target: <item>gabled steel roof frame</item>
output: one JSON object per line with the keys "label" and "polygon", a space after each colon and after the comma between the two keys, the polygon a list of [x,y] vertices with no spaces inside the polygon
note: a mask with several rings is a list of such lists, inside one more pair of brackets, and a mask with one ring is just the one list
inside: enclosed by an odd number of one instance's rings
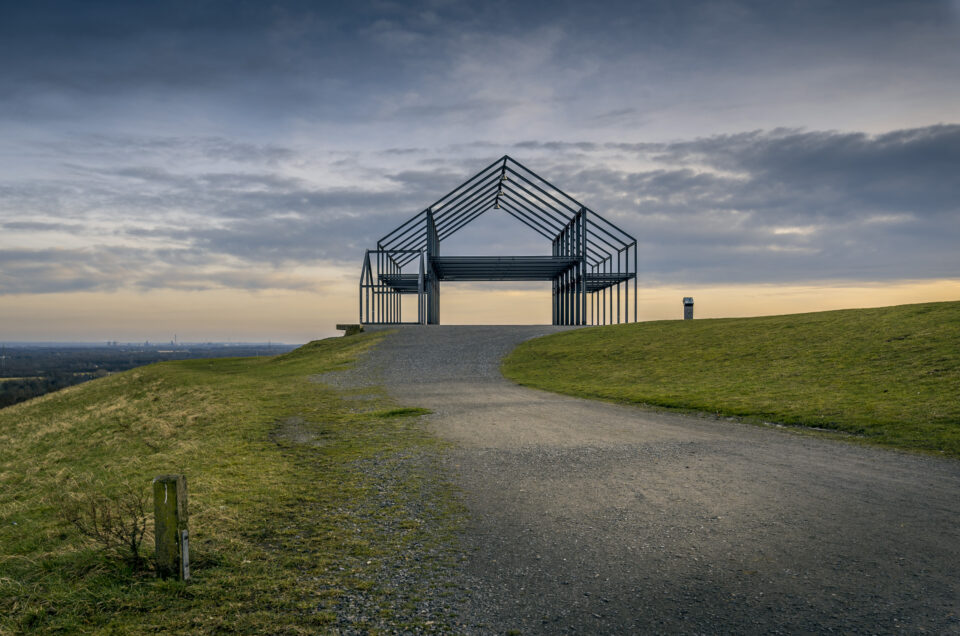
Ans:
{"label": "gabled steel roof frame", "polygon": [[[506,154],[382,237],[374,250],[366,250],[360,282],[360,321],[367,324],[399,324],[402,316],[401,295],[417,294],[417,324],[439,324],[439,283],[443,280],[550,280],[553,286],[553,324],[605,324],[628,321],[637,321],[637,240]],[[440,243],[488,212],[499,209],[552,242],[550,256],[483,257],[440,257]],[[404,273],[403,268],[416,262],[416,273]],[[633,304],[630,300],[630,281],[633,285]]]}

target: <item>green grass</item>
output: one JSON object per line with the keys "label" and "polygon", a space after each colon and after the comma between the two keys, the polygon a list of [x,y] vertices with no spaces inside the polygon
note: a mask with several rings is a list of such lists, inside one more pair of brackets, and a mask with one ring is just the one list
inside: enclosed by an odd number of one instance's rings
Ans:
{"label": "green grass", "polygon": [[[401,409],[381,396],[361,403],[309,378],[313,375],[344,368],[382,336],[374,334],[318,341],[279,357],[165,362],[117,374],[57,392],[0,411],[0,634],[26,631],[115,633],[176,632],[313,633],[332,630],[346,598],[362,598],[365,609],[350,618],[350,629],[374,631],[386,617],[400,629],[444,631],[445,626],[414,615],[415,598],[434,592],[423,588],[391,589],[381,574],[385,569],[441,568],[461,514],[449,488],[432,468],[440,447],[416,422],[421,409]],[[134,572],[59,520],[57,503],[70,484],[95,480],[108,492],[131,482],[147,490],[154,475],[182,471],[188,478],[193,582],[158,581],[150,573]]]}
{"label": "green grass", "polygon": [[873,443],[960,457],[960,302],[942,302],[873,309],[848,310],[756,318],[650,322],[584,329],[530,340],[513,351],[502,364],[505,375],[521,384],[584,397],[704,412],[796,426],[823,428],[848,433]]}

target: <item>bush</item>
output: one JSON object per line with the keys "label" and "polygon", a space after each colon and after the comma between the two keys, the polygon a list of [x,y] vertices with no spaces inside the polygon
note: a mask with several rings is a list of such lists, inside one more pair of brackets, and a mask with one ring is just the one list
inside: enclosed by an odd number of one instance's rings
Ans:
{"label": "bush", "polygon": [[82,535],[96,542],[106,551],[120,558],[136,571],[147,569],[147,561],[141,552],[142,543],[147,534],[147,496],[144,489],[129,482],[109,490],[102,481],[90,479],[81,480],[71,479],[60,500],[59,513],[62,520],[71,525]]}

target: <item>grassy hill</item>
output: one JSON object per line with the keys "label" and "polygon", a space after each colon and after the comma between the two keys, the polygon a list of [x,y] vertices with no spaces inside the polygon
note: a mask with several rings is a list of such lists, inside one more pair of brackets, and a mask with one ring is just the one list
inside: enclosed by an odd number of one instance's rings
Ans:
{"label": "grassy hill", "polygon": [[[167,362],[127,371],[0,410],[0,634],[25,631],[126,633],[223,631],[257,633],[313,633],[319,631],[374,629],[379,624],[443,631],[442,590],[430,589],[435,571],[453,554],[446,551],[460,514],[446,485],[435,478],[438,447],[417,425],[418,409],[398,408],[380,395],[362,401],[310,380],[312,375],[343,368],[377,340],[377,334],[319,341],[278,357]],[[182,471],[188,477],[193,581],[189,584],[155,580],[150,572],[136,569],[82,534],[64,520],[63,510],[90,488],[118,498],[130,490],[147,493],[154,475]],[[149,558],[153,539],[146,537],[144,554]]]}
{"label": "grassy hill", "polygon": [[521,384],[584,397],[698,411],[798,426],[824,428],[852,434],[869,442],[960,457],[960,301],[850,310],[754,318],[650,322],[576,330],[532,340],[515,349],[502,364],[505,375]]}

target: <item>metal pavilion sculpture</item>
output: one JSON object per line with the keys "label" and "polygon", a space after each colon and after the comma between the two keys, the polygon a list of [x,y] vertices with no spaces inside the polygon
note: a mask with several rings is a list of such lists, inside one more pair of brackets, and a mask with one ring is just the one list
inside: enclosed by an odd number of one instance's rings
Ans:
{"label": "metal pavilion sculpture", "polygon": [[[360,280],[360,322],[366,324],[403,324],[401,298],[405,295],[417,295],[417,324],[440,324],[440,281],[552,281],[552,324],[557,325],[597,325],[627,322],[637,321],[637,240],[509,156],[505,155],[379,240],[376,249],[365,251]],[[499,210],[528,226],[551,242],[551,254],[530,256],[440,256],[441,242],[491,210]],[[632,299],[629,282],[633,281]]]}

